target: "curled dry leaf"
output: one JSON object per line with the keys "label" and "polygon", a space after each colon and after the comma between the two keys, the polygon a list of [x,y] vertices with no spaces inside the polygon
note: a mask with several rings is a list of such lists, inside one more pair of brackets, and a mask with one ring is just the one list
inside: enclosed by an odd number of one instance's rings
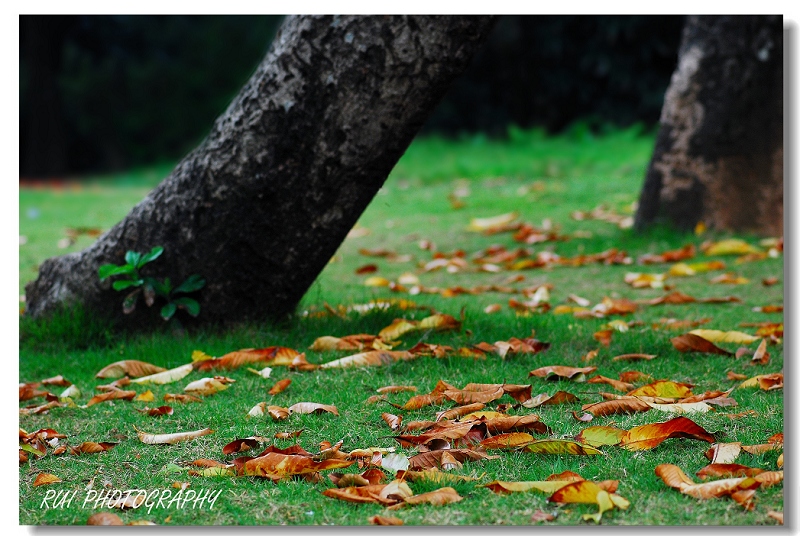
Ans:
{"label": "curled dry leaf", "polygon": [[235,439],[224,446],[222,451],[224,455],[228,455],[246,451],[259,447],[259,441],[255,438],[251,437],[249,438]]}
{"label": "curled dry leaf", "polygon": [[417,356],[407,351],[382,351],[374,350],[349,356],[322,364],[319,368],[340,368],[366,366],[375,366],[388,365],[397,361],[414,359]]}
{"label": "curled dry leaf", "polygon": [[444,397],[460,405],[480,403],[487,403],[498,399],[504,395],[504,390],[502,386],[499,386],[485,391],[469,390],[461,390],[457,389],[447,390],[443,393]]}
{"label": "curled dry leaf", "polygon": [[168,434],[151,434],[136,430],[139,438],[142,443],[149,444],[174,444],[179,442],[191,440],[207,435],[212,434],[212,430],[206,428],[201,430],[186,432],[180,432]]}
{"label": "curled dry leaf", "polygon": [[354,461],[331,458],[317,461],[308,456],[293,454],[285,454],[278,452],[267,452],[267,453],[252,459],[247,460],[240,469],[239,474],[249,476],[255,476],[278,480],[291,476],[317,472],[324,470],[349,467]]}
{"label": "curled dry leaf", "polygon": [[381,394],[392,393],[405,392],[409,391],[412,392],[416,392],[417,388],[414,386],[393,385],[389,386],[382,387],[377,389],[377,392]]}
{"label": "curled dry leaf", "polygon": [[671,339],[669,340],[678,351],[686,353],[690,352],[709,353],[723,355],[732,355],[734,354],[718,347],[706,339],[694,333],[691,332]]}
{"label": "curled dry leaf", "polygon": [[480,446],[487,450],[502,449],[514,449],[526,445],[534,440],[533,436],[527,433],[521,432],[514,432],[510,433],[500,434],[480,441]]}
{"label": "curled dry leaf", "polygon": [[617,380],[605,377],[601,375],[597,375],[587,380],[587,383],[599,383],[606,384],[619,391],[627,392],[633,389],[634,387],[632,384]]}
{"label": "curled dry leaf", "polygon": [[402,520],[393,516],[389,516],[373,515],[368,520],[371,525],[386,526],[393,525],[398,526],[404,524]]}
{"label": "curled dry leaf", "polygon": [[47,473],[39,473],[36,477],[33,486],[39,486],[48,485],[61,482],[63,481],[60,478],[53,474]]}
{"label": "curled dry leaf", "polygon": [[556,454],[579,455],[603,455],[603,452],[591,446],[570,440],[558,439],[543,439],[532,441],[523,447],[523,451],[539,454]]}
{"label": "curled dry leaf", "polygon": [[235,382],[233,379],[222,376],[216,376],[212,378],[208,377],[199,379],[188,384],[184,389],[185,392],[196,395],[207,396],[213,395],[223,390],[228,389],[228,385]]}
{"label": "curled dry leaf", "polygon": [[769,391],[783,388],[783,383],[784,377],[783,373],[771,373],[773,374],[758,375],[748,379],[739,385],[739,388],[747,388],[758,387],[763,390]]}
{"label": "curled dry leaf", "polygon": [[75,447],[70,447],[70,453],[74,455],[98,453],[107,451],[114,447],[117,443],[105,442],[84,442]]}
{"label": "curled dry leaf", "polygon": [[403,417],[388,413],[385,412],[381,414],[382,418],[390,428],[394,431],[399,429],[401,425]]}
{"label": "curled dry leaf", "polygon": [[660,380],[641,387],[629,392],[627,396],[645,396],[671,398],[685,398],[692,395],[691,388],[694,386],[691,384],[674,382],[665,380]]}
{"label": "curled dry leaf", "polygon": [[767,344],[767,339],[762,339],[753,356],[751,362],[755,364],[765,365],[769,363],[770,355],[766,350]]}
{"label": "curled dry leaf", "polygon": [[[414,470],[421,470],[435,468],[441,468],[446,469],[448,460],[444,459],[445,455],[448,457],[453,458],[460,463],[468,460],[473,461],[478,461],[484,459],[497,459],[499,456],[490,455],[483,452],[467,449],[451,449],[447,450],[434,450],[418,454],[408,459],[408,464],[407,468]],[[383,467],[386,467],[386,456],[383,461]]]}
{"label": "curled dry leaf", "polygon": [[106,526],[123,526],[124,524],[120,517],[115,514],[107,512],[100,512],[92,515],[88,518],[86,523],[87,525]]}
{"label": "curled dry leaf", "polygon": [[115,390],[96,395],[87,402],[86,407],[89,407],[95,404],[108,401],[117,400],[132,400],[138,394],[134,391],[130,391]]}
{"label": "curled dry leaf", "polygon": [[713,481],[702,484],[697,484],[686,475],[678,466],[671,464],[661,464],[655,468],[656,475],[660,477],[666,485],[683,493],[699,499],[715,498],[731,494],[738,491],[754,489],[759,487],[760,483],[752,477],[731,478]]}
{"label": "curled dry leaf", "polygon": [[137,378],[130,380],[131,383],[144,384],[153,384],[160,385],[172,383],[180,380],[189,374],[193,370],[193,366],[192,362],[187,364],[161,372],[150,375]]}
{"label": "curled dry leaf", "polygon": [[622,438],[628,431],[608,426],[592,426],[582,430],[575,438],[582,443],[596,447],[606,445],[617,445],[621,442]]}
{"label": "curled dry leaf", "polygon": [[[270,405],[266,407],[267,413],[275,420],[282,420],[287,419],[290,413],[289,409],[279,406]],[[252,415],[252,413],[256,408],[250,411]],[[265,405],[267,403],[261,403]],[[263,415],[263,409],[262,412]]]}
{"label": "curled dry leaf", "polygon": [[586,375],[593,372],[598,368],[593,366],[580,368],[576,367],[554,365],[539,368],[529,372],[529,376],[535,376],[544,378],[548,380],[556,380],[567,379],[578,382],[586,381]]}
{"label": "curled dry leaf", "polygon": [[452,409],[439,412],[436,415],[436,421],[455,419],[459,417],[466,416],[473,412],[480,411],[485,405],[479,402],[456,407]]}
{"label": "curled dry leaf", "polygon": [[555,405],[579,402],[578,397],[570,393],[560,390],[551,396],[544,393],[538,395],[522,402],[522,406],[531,409],[543,405]]}
{"label": "curled dry leaf", "polygon": [[752,477],[764,472],[764,469],[755,468],[737,464],[729,464],[713,463],[704,467],[700,470],[696,472],[696,475],[704,479],[711,477]]}
{"label": "curled dry leaf", "polygon": [[164,395],[164,401],[168,401],[184,403],[197,402],[202,402],[202,399],[193,395],[185,394],[171,394],[169,393]]}
{"label": "curled dry leaf", "polygon": [[108,365],[102,369],[96,374],[95,378],[119,378],[126,375],[135,378],[146,376],[166,371],[167,369],[145,362],[137,360],[123,360]]}
{"label": "curled dry leaf", "polygon": [[689,332],[690,333],[701,337],[708,341],[715,343],[746,344],[751,344],[759,340],[759,337],[750,335],[739,331],[726,331],[702,329],[696,329]]}
{"label": "curled dry leaf", "polygon": [[276,432],[273,437],[276,439],[292,439],[300,436],[304,429],[294,431],[290,432]]}
{"label": "curled dry leaf", "polygon": [[372,347],[373,343],[378,337],[374,335],[366,334],[356,334],[340,338],[331,336],[323,336],[316,339],[309,349],[313,351],[344,351],[363,350],[361,349]]}
{"label": "curled dry leaf", "polygon": [[444,487],[433,491],[412,496],[405,498],[404,503],[413,505],[426,503],[436,506],[440,506],[451,503],[460,501],[463,499],[453,487]]}
{"label": "curled dry leaf", "polygon": [[172,415],[174,411],[172,407],[164,405],[156,408],[150,408],[146,407],[142,409],[136,410],[146,414],[151,417],[157,417],[167,415]]}
{"label": "curled dry leaf", "polygon": [[323,404],[307,402],[300,402],[302,403],[297,403],[287,408],[289,414],[295,413],[299,414],[322,413],[327,412],[339,416],[338,410],[335,406]]}
{"label": "curled dry leaf", "polygon": [[276,395],[282,392],[291,384],[292,380],[287,378],[279,381],[267,392],[271,395]]}
{"label": "curled dry leaf", "polygon": [[646,450],[654,448],[669,438],[686,438],[706,441],[712,444],[717,440],[703,428],[695,423],[690,419],[680,416],[665,422],[656,423],[635,427],[629,430],[622,438],[620,445],[628,450]]}
{"label": "curled dry leaf", "polygon": [[613,400],[609,400],[591,404],[586,404],[581,409],[588,412],[593,416],[598,417],[616,414],[630,414],[640,412],[648,411],[652,408],[648,403],[636,397],[630,396],[626,396]]}
{"label": "curled dry leaf", "polygon": [[573,482],[560,488],[549,497],[547,501],[565,504],[583,503],[592,504],[597,504],[599,509],[597,514],[585,514],[582,516],[584,520],[592,520],[599,523],[603,513],[616,507],[622,509],[626,509],[630,504],[628,500],[618,495],[609,492],[603,489],[594,482],[583,480],[585,481]]}
{"label": "curled dry leaf", "polygon": [[277,346],[266,347],[268,348],[254,349],[243,349],[226,354],[219,358],[195,362],[194,367],[199,371],[204,371],[216,369],[230,370],[255,363],[261,363],[265,366],[289,366],[292,362],[300,353],[296,350],[289,348]]}
{"label": "curled dry leaf", "polygon": [[653,354],[635,353],[630,353],[628,354],[624,354],[613,357],[611,361],[627,361],[646,360],[650,360],[654,359],[658,356]]}

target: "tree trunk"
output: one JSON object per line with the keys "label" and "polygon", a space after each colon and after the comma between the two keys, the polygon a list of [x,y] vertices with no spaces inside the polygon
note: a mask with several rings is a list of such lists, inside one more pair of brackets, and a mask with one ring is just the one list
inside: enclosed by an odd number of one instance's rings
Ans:
{"label": "tree trunk", "polygon": [[783,232],[783,29],[781,16],[692,16],[687,18],[679,53],[679,63],[666,93],[654,153],[646,174],[635,222],[639,231],[656,220],[666,220],[683,229],[691,229],[701,222],[711,229],[754,232],[779,237]]}
{"label": "tree trunk", "polygon": [[[383,183],[431,111],[489,33],[495,19],[488,17],[449,16],[303,16],[286,18],[265,59],[198,148],[188,155],[129,215],[82,252],[49,259],[41,265],[38,279],[26,287],[27,313],[37,317],[63,304],[80,302],[100,314],[120,319],[123,294],[99,282],[97,268],[104,263],[123,264],[126,250],[147,251],[159,244],[165,253],[145,268],[145,273],[179,282],[196,272],[208,281],[197,294],[201,309],[197,322],[215,324],[280,317],[292,311]],[[157,312],[141,304],[123,321],[126,326],[148,327],[159,321]]]}

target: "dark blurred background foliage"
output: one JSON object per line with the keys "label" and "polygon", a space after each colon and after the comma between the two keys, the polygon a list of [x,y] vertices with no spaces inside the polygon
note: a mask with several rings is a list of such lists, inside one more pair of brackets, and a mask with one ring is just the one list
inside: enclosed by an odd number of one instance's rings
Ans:
{"label": "dark blurred background foliage", "polygon": [[[41,177],[105,172],[179,159],[199,143],[264,56],[283,17],[277,16],[179,16],[20,16],[20,177]],[[447,135],[480,131],[492,136],[505,136],[511,124],[524,128],[537,126],[556,133],[579,121],[584,128],[598,129],[641,123],[650,128],[658,121],[663,95],[676,62],[683,17],[677,16],[503,16],[488,41],[424,126],[423,132]]]}

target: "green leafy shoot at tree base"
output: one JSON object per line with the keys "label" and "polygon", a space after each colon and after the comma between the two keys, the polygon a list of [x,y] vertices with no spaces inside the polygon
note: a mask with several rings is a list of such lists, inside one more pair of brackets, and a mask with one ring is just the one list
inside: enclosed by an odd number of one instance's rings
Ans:
{"label": "green leafy shoot at tree base", "polygon": [[121,291],[134,287],[133,291],[126,295],[122,305],[124,314],[131,314],[135,309],[139,296],[143,296],[147,306],[151,308],[159,297],[167,302],[161,307],[160,314],[165,321],[169,321],[174,316],[178,309],[183,309],[191,316],[195,317],[199,315],[200,305],[196,300],[185,295],[201,289],[205,285],[205,281],[199,274],[192,274],[182,283],[175,288],[168,277],[161,281],[152,277],[140,275],[140,270],[147,264],[158,258],[163,253],[164,248],[160,246],[154,246],[149,253],[141,253],[130,250],[126,252],[125,258],[126,264],[122,265],[106,264],[99,267],[98,274],[101,281],[114,276],[123,276],[112,283],[113,290]]}

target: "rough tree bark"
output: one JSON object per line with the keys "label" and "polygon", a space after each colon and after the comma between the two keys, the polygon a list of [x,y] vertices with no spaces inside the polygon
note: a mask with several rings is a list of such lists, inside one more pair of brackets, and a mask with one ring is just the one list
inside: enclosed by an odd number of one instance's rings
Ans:
{"label": "rough tree bark", "polygon": [[681,228],[690,229],[700,222],[713,229],[755,232],[768,235],[783,235],[783,29],[781,16],[692,16],[687,18],[679,53],[679,63],[666,93],[655,150],[647,171],[635,219],[636,228],[640,230],[656,220],[666,220]]}
{"label": "rough tree bark", "polygon": [[[27,315],[40,316],[69,303],[81,302],[96,313],[120,319],[122,294],[99,282],[97,268],[104,263],[123,264],[126,250],[147,251],[158,244],[165,248],[163,256],[145,268],[151,275],[179,281],[196,272],[208,281],[198,295],[202,310],[197,321],[214,324],[279,317],[291,312],[372,199],[433,108],[491,30],[494,18],[461,16],[303,16],[286,18],[267,56],[203,142],[125,218],[84,251],[50,259],[41,264],[38,279],[26,287]],[[160,321],[156,312],[141,305],[125,319],[125,325],[145,327]]]}

